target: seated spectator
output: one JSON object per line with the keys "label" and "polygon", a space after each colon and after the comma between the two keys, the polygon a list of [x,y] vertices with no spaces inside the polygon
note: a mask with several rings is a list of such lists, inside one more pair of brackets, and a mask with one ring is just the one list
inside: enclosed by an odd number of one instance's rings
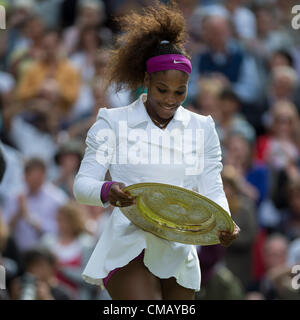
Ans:
{"label": "seated spectator", "polygon": [[211,115],[215,122],[218,123],[220,116],[220,111],[218,107],[218,97],[225,85],[222,80],[215,76],[209,77],[202,77],[199,81],[199,87],[201,90],[196,94],[195,99],[193,103],[186,105],[189,110],[206,116]]}
{"label": "seated spectator", "polygon": [[300,296],[300,291],[297,291],[292,288],[291,273],[291,269],[288,265],[287,257],[288,247],[289,243],[285,237],[279,234],[273,234],[268,236],[263,246],[263,256],[265,268],[265,273],[261,280],[253,284],[249,288],[249,292],[258,292],[262,294],[266,300],[286,300],[292,299],[299,300]]}
{"label": "seated spectator", "polygon": [[[110,105],[108,101],[108,91],[106,86],[105,81],[100,75],[98,77],[98,72],[97,70],[96,75],[93,79],[91,86],[92,87],[93,101],[93,105],[92,114],[88,116],[83,119],[78,119],[73,121],[69,126],[65,132],[68,139],[77,139],[83,141],[86,137],[88,131],[95,121],[98,113],[101,108],[105,107],[110,108]],[[98,59],[96,59],[96,66],[100,69],[98,65],[101,62],[97,62]],[[100,67],[103,68],[103,60]]]}
{"label": "seated spectator", "polygon": [[72,109],[71,118],[79,119],[83,116],[90,115],[92,112],[94,101],[92,92],[91,83],[95,73],[95,60],[97,55],[97,51],[100,47],[101,43],[98,33],[98,30],[94,27],[83,27],[80,32],[78,44],[73,54],[71,55],[70,60],[72,64],[81,75],[82,82],[79,95]]}
{"label": "seated spectator", "polygon": [[239,185],[240,177],[234,167],[224,166],[222,173],[222,177],[224,189],[229,206],[232,218],[242,231],[240,236],[226,249],[224,258],[226,267],[240,280],[245,289],[252,279],[251,269],[252,265],[251,261],[252,257],[252,249],[257,229],[256,220],[256,214],[255,203],[249,199],[241,195]]}
{"label": "seated spectator", "polygon": [[264,112],[261,118],[262,124],[268,131],[272,121],[271,117],[273,106],[274,106],[281,101],[289,101],[295,105],[299,114],[300,111],[300,103],[297,98],[297,91],[299,87],[299,83],[298,76],[295,70],[288,66],[277,66],[272,69],[270,75],[270,79],[268,82],[268,86],[265,90],[263,100],[263,107],[262,111]]}
{"label": "seated spectator", "polygon": [[255,131],[251,125],[247,121],[240,112],[241,106],[240,100],[236,94],[231,90],[229,89],[225,89],[220,92],[218,99],[218,108],[220,111],[219,121],[217,123],[217,130],[221,143],[227,143],[228,137],[232,134],[238,134],[242,136],[252,144],[255,140]]}
{"label": "seated spectator", "polygon": [[37,61],[42,58],[43,51],[42,42],[44,34],[45,28],[44,23],[40,17],[36,15],[32,15],[28,17],[23,27],[24,33],[28,41],[29,45],[23,48],[15,49],[9,57],[9,70],[11,74],[13,74],[15,79],[19,80],[23,73],[32,63]]}
{"label": "seated spectator", "polygon": [[187,21],[187,28],[189,36],[189,39],[187,40],[186,47],[190,55],[193,56],[196,54],[200,53],[204,49],[204,45],[202,37],[201,26],[202,19],[203,15],[203,7],[202,5],[198,5],[192,13],[188,20]]}
{"label": "seated spectator", "polygon": [[83,81],[87,82],[91,81],[95,73],[94,63],[97,55],[97,50],[101,47],[101,42],[96,28],[92,26],[88,26],[81,29],[79,36],[79,40],[74,52],[70,58],[73,66],[81,73],[81,77]]}
{"label": "seated spectator", "polygon": [[252,11],[242,4],[240,0],[228,0],[226,1],[203,1],[204,3],[197,7],[196,12],[198,11],[203,17],[208,16],[221,15],[226,17],[230,21],[232,26],[233,32],[241,42],[247,44],[248,42],[256,37],[256,18]]}
{"label": "seated spectator", "polygon": [[[45,101],[33,101],[24,114],[22,105],[15,103],[10,104],[3,114],[4,121],[3,126],[3,135],[6,139],[4,140],[6,148],[11,147],[11,152],[8,149],[8,153],[20,153],[19,157],[29,158],[36,157],[43,159],[46,163],[49,170],[49,175],[53,177],[54,164],[53,159],[58,147],[57,142],[59,139],[59,124],[57,121],[57,116],[51,108],[52,106],[49,102]],[[17,158],[16,154],[13,158]],[[24,117],[28,118],[25,121]],[[17,171],[19,171],[20,166],[19,166]],[[19,186],[14,186],[15,188]]]}
{"label": "seated spectator", "polygon": [[55,233],[57,229],[56,216],[57,209],[64,203],[67,201],[66,195],[59,189],[52,184],[46,182],[46,170],[45,163],[39,159],[29,159],[26,164],[24,169],[25,177],[25,189],[22,194],[10,197],[6,202],[3,209],[3,216],[11,231],[13,237],[19,249],[22,251],[32,248],[38,244],[42,235],[46,232]]}
{"label": "seated spectator", "polygon": [[83,29],[87,27],[92,27],[97,29],[100,36],[104,45],[109,45],[112,39],[112,35],[111,31],[103,26],[105,18],[105,8],[104,4],[102,0],[83,0],[78,1],[77,12],[76,20],[74,25],[65,29],[63,36],[63,44],[65,53],[69,56],[75,52],[77,46],[80,39],[80,34]]}
{"label": "seated spectator", "polygon": [[[263,86],[268,90],[269,83],[272,82],[273,70],[281,70],[282,76],[282,82],[285,81],[287,83],[295,81],[295,85],[296,87],[290,95],[290,99],[299,107],[299,95],[298,91],[300,83],[296,78],[296,82],[293,77],[298,74],[296,68],[297,65],[295,56],[291,50],[281,48],[273,52],[272,53],[269,58],[266,62],[266,76],[265,74],[266,80],[266,84]],[[284,80],[284,72],[286,73],[285,77],[286,79]],[[297,77],[299,81],[299,73]],[[265,103],[269,103],[265,99]],[[281,77],[277,75],[278,79]],[[273,93],[268,94],[271,96]],[[277,73],[281,73],[277,71]],[[284,95],[283,99],[285,99]],[[275,90],[272,91],[276,92]],[[290,73],[290,75],[287,74]]]}
{"label": "seated spectator", "polygon": [[274,51],[284,48],[291,48],[293,44],[292,38],[285,32],[284,32],[278,28],[279,22],[273,9],[274,9],[272,5],[263,3],[262,4],[254,5],[254,13],[256,18],[257,24],[257,35],[248,46],[248,49],[252,52],[258,57],[266,62]]}
{"label": "seated spectator", "polygon": [[287,66],[280,66],[272,68],[271,81],[271,88],[269,92],[272,94],[268,97],[271,102],[277,101],[282,100],[288,100],[294,102],[296,105],[299,112],[300,110],[300,106],[298,105],[298,101],[295,100],[296,96],[296,91],[299,87],[299,79],[297,74],[294,68]]}
{"label": "seated spectator", "polygon": [[80,77],[78,72],[71,66],[70,62],[61,56],[60,47],[60,37],[58,32],[54,30],[47,30],[43,38],[43,59],[33,64],[24,73],[17,89],[17,98],[24,104],[24,108],[26,111],[26,104],[32,103],[32,100],[39,98],[48,101],[52,104],[52,113],[56,114],[58,123],[62,117],[66,117],[77,97],[79,92],[80,82]]}
{"label": "seated spectator", "polygon": [[58,264],[58,269],[57,276],[61,283],[68,287],[75,299],[93,299],[98,292],[98,288],[88,284],[82,279],[81,274],[95,246],[95,239],[87,233],[85,228],[86,212],[76,203],[69,203],[59,208],[57,217],[58,229],[57,234],[50,233],[45,235],[41,241],[41,245],[49,249],[56,257]]}
{"label": "seated spectator", "polygon": [[229,20],[225,16],[219,15],[210,15],[202,18],[202,34],[204,41],[207,46],[207,50],[192,57],[193,69],[190,79],[189,88],[189,95],[192,99],[196,94],[196,88],[197,80],[200,76],[218,73],[224,76],[231,84],[234,91],[243,102],[250,103],[256,101],[259,94],[260,83],[256,66],[254,59],[249,56],[232,38]]}
{"label": "seated spectator", "polygon": [[296,162],[299,156],[299,153],[295,144],[296,135],[299,124],[299,116],[294,104],[289,101],[282,100],[278,102],[272,107],[270,121],[271,119],[269,132],[266,135],[258,137],[256,149],[256,159],[260,160],[277,170],[287,168],[290,162]]}
{"label": "seated spectator", "polygon": [[48,251],[43,249],[34,248],[25,252],[24,257],[25,272],[22,276],[14,279],[10,287],[11,299],[16,300],[69,300],[72,298],[66,288],[60,285],[55,275],[56,269],[56,261],[54,255]]}
{"label": "seated spectator", "polygon": [[241,193],[252,200],[258,205],[268,196],[269,190],[269,169],[263,164],[259,162],[254,160],[253,155],[253,145],[243,136],[239,134],[232,134],[227,141],[227,144],[223,147],[225,147],[224,155],[224,164],[233,166],[237,171],[241,177],[240,184],[240,189]]}
{"label": "seated spectator", "polygon": [[34,8],[34,0],[28,0],[26,1],[22,0],[14,0],[10,8],[10,13],[8,17],[7,28],[8,29],[4,31],[7,33],[7,45],[5,55],[6,60],[6,64],[8,63],[7,59],[13,51],[29,47],[30,43],[27,38],[26,34],[24,34],[24,25],[31,15]]}
{"label": "seated spectator", "polygon": [[252,11],[244,5],[242,0],[228,0],[224,2],[224,6],[228,11],[230,13],[231,17],[235,30],[234,30],[240,40],[241,40],[247,44],[251,40],[255,39],[257,33],[256,18]]}
{"label": "seated spectator", "polygon": [[58,167],[58,177],[54,180],[54,184],[64,191],[70,198],[73,198],[73,189],[74,179],[77,172],[78,171],[83,154],[84,148],[80,142],[73,140],[66,143],[62,145],[55,156],[55,160]]}
{"label": "seated spectator", "polygon": [[[289,158],[288,148],[289,144],[287,144],[285,149],[282,148],[277,157],[275,153],[273,159],[278,161],[277,163],[282,165],[279,167],[273,167],[270,176],[270,182],[272,186],[270,193],[270,197],[266,199],[261,204],[258,211],[258,220],[260,225],[270,231],[281,231],[291,240],[298,236],[297,222],[297,202],[294,201],[297,196],[297,182],[300,178],[300,170],[296,163],[295,159]],[[293,222],[295,222],[295,227],[294,229]],[[283,161],[287,159],[286,163]]]}
{"label": "seated spectator", "polygon": [[292,55],[288,50],[284,49],[280,49],[273,52],[270,58],[269,63],[270,70],[273,70],[278,67],[285,66],[289,67],[294,68],[294,59]]}

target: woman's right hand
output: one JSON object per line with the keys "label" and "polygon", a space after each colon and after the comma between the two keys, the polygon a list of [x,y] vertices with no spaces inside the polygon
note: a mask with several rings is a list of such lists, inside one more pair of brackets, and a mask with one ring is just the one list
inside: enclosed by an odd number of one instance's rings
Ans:
{"label": "woman's right hand", "polygon": [[125,183],[116,182],[111,185],[108,196],[108,199],[111,205],[119,207],[125,207],[130,206],[136,203],[135,199],[133,196],[132,197],[128,191],[121,190],[125,188]]}

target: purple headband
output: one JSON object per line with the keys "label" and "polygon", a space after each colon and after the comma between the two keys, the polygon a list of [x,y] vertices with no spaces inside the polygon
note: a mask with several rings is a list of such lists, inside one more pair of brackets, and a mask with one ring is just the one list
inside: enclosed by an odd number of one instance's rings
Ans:
{"label": "purple headband", "polygon": [[150,74],[154,72],[169,70],[180,70],[190,74],[192,70],[192,66],[190,60],[184,56],[179,54],[163,54],[165,55],[156,56],[151,58],[147,60],[146,64],[147,68],[147,72]]}

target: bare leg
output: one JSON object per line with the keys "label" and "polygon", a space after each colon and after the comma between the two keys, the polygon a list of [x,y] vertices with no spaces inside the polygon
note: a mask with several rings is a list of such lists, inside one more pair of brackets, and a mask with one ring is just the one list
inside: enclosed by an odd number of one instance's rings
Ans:
{"label": "bare leg", "polygon": [[161,300],[162,298],[161,290],[160,279],[154,276],[145,266],[142,260],[133,260],[127,265],[122,268],[113,274],[107,284],[107,290],[113,300]]}
{"label": "bare leg", "polygon": [[165,300],[194,300],[195,298],[195,292],[194,290],[183,287],[177,283],[175,277],[170,277],[172,278],[164,279],[160,279],[161,283],[162,293],[162,299]]}

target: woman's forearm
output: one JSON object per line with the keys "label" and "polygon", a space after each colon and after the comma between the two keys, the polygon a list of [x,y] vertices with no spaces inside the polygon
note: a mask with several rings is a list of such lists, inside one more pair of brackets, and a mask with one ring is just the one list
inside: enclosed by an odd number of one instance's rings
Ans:
{"label": "woman's forearm", "polygon": [[82,204],[98,206],[104,207],[108,207],[110,203],[103,203],[101,200],[101,191],[102,187],[105,182],[106,181],[99,181],[95,179],[78,174],[75,179],[73,187],[73,191],[75,199],[80,203]]}

